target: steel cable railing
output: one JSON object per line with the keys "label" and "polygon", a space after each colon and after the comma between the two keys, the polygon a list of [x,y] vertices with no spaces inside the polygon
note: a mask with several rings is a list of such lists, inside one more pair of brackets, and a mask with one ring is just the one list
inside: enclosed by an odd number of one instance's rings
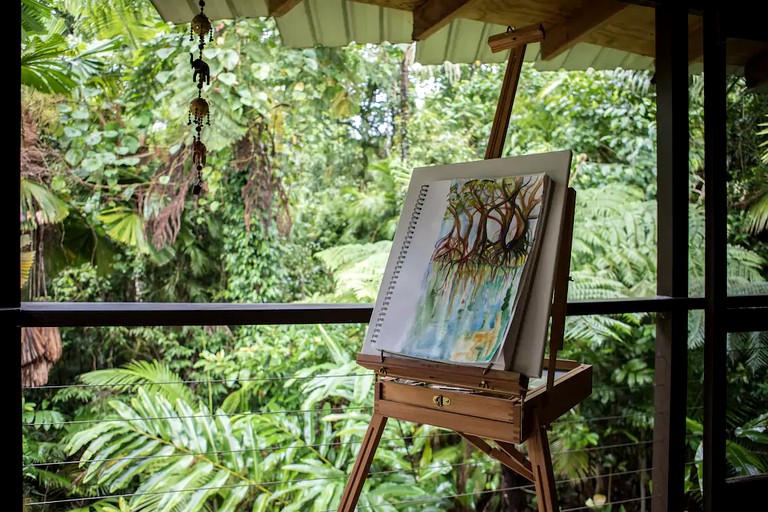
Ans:
{"label": "steel cable railing", "polygon": [[[371,406],[337,406],[329,408],[291,409],[184,415],[173,415],[148,417],[108,418],[24,423],[27,428],[45,428],[109,422],[150,422],[156,420],[195,419],[203,418],[315,414],[338,414],[354,411],[371,411]],[[24,469],[32,468],[45,470],[71,465],[82,465],[135,459],[142,460],[189,456],[204,457],[257,451],[262,454],[282,451],[360,445],[361,440],[306,443],[245,449],[153,455],[138,457],[118,457],[65,461],[38,462],[25,465]],[[306,381],[329,379],[356,379],[373,377],[374,373],[348,373],[350,374],[294,375],[278,377],[259,377],[240,379],[184,380],[162,382],[99,384],[84,384],[28,387],[24,391],[56,391],[69,388],[131,388],[149,386],[225,383]],[[105,499],[128,498],[145,494],[183,493],[201,491],[212,491],[245,487],[288,485],[303,482],[342,480],[348,478],[344,473],[337,476],[284,480],[274,480],[258,483],[244,483],[220,486],[142,492],[44,500],[26,503],[31,507],[92,501]],[[374,471],[369,476],[375,478],[400,473],[418,475],[426,471],[472,467],[497,463],[490,461],[478,462],[466,462]],[[638,441],[552,452],[553,458],[580,452],[607,452],[618,449],[647,448],[654,441]],[[637,416],[632,414],[623,414],[590,418],[562,419],[555,424],[590,423],[609,421],[619,422]],[[431,440],[457,435],[451,431],[397,437],[386,440],[405,443],[427,438]],[[613,477],[642,472],[651,472],[652,467],[638,470],[586,476],[578,479],[558,480],[558,484],[578,482],[609,475]],[[654,383],[640,386],[598,386],[595,391],[617,391],[629,388],[636,390],[654,388]],[[425,499],[388,503],[393,506],[409,506],[429,502]],[[532,485],[481,491],[475,494],[510,491],[516,489],[532,489]],[[429,498],[434,501],[459,498],[472,493],[462,493]],[[647,500],[650,496],[612,502],[605,505],[630,503],[634,501]],[[690,406],[689,411],[703,410],[703,406]],[[582,510],[590,507],[577,507],[562,510]]]}

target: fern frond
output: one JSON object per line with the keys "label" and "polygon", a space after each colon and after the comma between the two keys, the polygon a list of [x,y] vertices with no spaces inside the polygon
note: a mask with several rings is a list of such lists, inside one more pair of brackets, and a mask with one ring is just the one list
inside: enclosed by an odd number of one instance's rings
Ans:
{"label": "fern frond", "polygon": [[753,234],[757,234],[768,229],[768,188],[765,188],[751,201],[747,212],[749,216],[750,220],[749,228]]}
{"label": "fern frond", "polygon": [[376,298],[391,247],[391,241],[380,241],[372,244],[350,244],[334,247],[320,252],[316,255],[333,273],[336,286],[333,299],[352,302],[374,302]]}

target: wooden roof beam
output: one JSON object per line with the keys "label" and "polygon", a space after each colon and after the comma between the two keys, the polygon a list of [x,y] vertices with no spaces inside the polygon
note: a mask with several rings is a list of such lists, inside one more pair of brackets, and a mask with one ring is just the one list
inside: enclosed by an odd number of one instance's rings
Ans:
{"label": "wooden roof beam", "polygon": [[423,40],[433,34],[458,17],[462,10],[479,0],[426,0],[413,10],[413,24],[412,41],[418,41]]}
{"label": "wooden roof beam", "polygon": [[559,24],[546,28],[546,36],[541,45],[541,56],[543,60],[550,60],[582,40],[591,32],[628,7],[627,3],[614,0],[595,0],[585,2],[581,8]]}
{"label": "wooden roof beam", "polygon": [[300,0],[268,0],[267,4],[268,6],[268,12],[269,16],[278,17],[283,16],[289,12],[297,5],[302,1]]}
{"label": "wooden roof beam", "polygon": [[691,63],[695,61],[700,60],[703,55],[704,40],[703,31],[703,24],[700,23],[692,28],[689,28],[688,45],[688,62]]}
{"label": "wooden roof beam", "polygon": [[768,89],[768,51],[757,55],[753,57],[745,64],[744,73],[747,88],[751,90],[759,90],[763,91]]}

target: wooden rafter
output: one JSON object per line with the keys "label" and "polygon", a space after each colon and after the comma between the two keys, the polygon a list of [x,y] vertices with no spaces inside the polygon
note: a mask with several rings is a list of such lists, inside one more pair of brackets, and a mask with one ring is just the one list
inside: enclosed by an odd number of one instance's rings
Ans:
{"label": "wooden rafter", "polygon": [[283,16],[289,12],[297,5],[302,1],[300,0],[268,0],[268,10],[269,16],[278,17]]}
{"label": "wooden rafter", "polygon": [[550,27],[545,27],[546,37],[541,45],[541,55],[544,60],[550,60],[582,40],[592,31],[626,8],[628,4],[615,0],[593,0],[585,3],[583,7],[574,13],[561,23]]}
{"label": "wooden rafter", "polygon": [[703,38],[703,25],[699,23],[689,27],[688,46],[688,61],[689,63],[700,60],[703,54],[704,39]]}
{"label": "wooden rafter", "polygon": [[413,25],[412,40],[417,41],[425,39],[455,19],[463,9],[478,1],[479,0],[427,0],[413,10]]}
{"label": "wooden rafter", "polygon": [[745,77],[747,88],[754,89],[765,87],[768,83],[768,52],[757,55],[751,58],[745,65]]}

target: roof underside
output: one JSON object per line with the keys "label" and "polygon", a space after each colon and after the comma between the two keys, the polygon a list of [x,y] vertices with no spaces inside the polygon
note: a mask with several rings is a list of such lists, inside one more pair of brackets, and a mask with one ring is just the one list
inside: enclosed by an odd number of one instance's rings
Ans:
{"label": "roof underside", "polygon": [[[410,43],[417,39],[415,61],[425,64],[480,62],[499,62],[505,60],[506,52],[492,53],[487,44],[488,37],[505,31],[508,26],[516,28],[542,23],[546,34],[544,50],[539,43],[528,44],[525,58],[541,70],[569,69],[649,69],[653,67],[654,43],[654,8],[610,0],[395,0],[208,0],[205,13],[212,19],[274,16],[283,42],[287,47],[304,48],[317,45],[344,46],[350,43]],[[151,0],[164,20],[175,23],[189,23],[199,10],[197,0]],[[752,57],[766,50],[766,43],[729,39],[729,64],[740,68]],[[689,53],[693,72],[700,70],[702,39],[701,18],[689,16]]]}

